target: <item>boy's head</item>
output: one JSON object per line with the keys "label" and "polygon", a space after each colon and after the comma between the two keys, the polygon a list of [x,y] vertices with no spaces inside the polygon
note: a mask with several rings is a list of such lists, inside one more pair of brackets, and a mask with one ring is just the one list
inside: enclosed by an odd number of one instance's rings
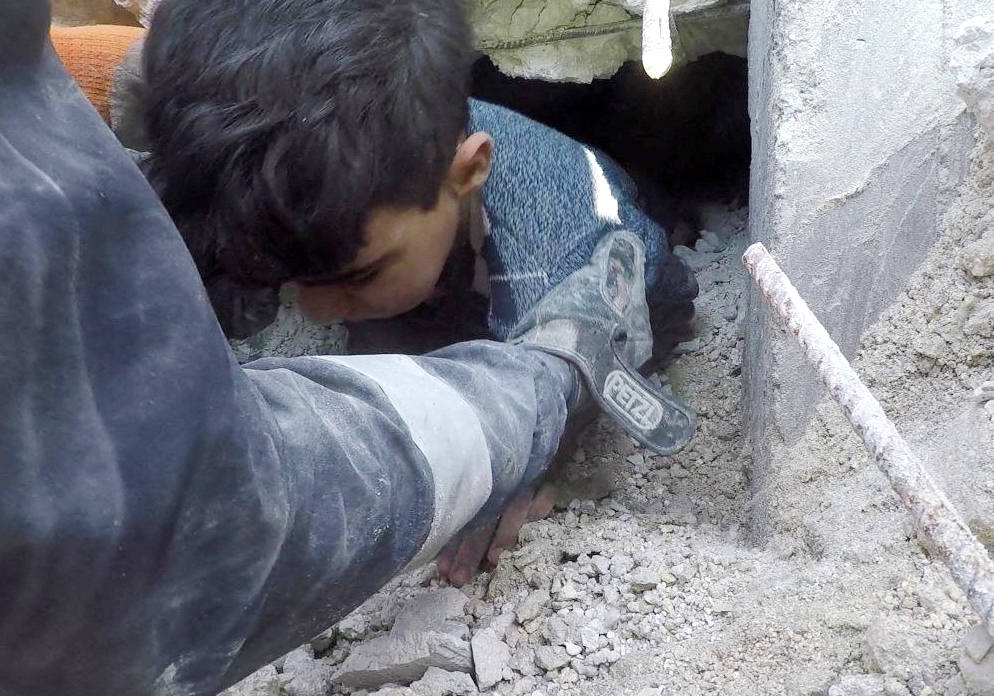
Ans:
{"label": "boy's head", "polygon": [[431,292],[455,238],[461,197],[483,185],[490,168],[491,140],[483,133],[466,136],[472,43],[461,2],[450,0],[162,0],[156,11],[144,47],[144,71],[148,94],[147,124],[152,153],[148,173],[206,276],[222,272],[247,285],[276,287],[291,280],[300,284],[302,301],[312,314],[363,318],[400,313],[420,303]]}

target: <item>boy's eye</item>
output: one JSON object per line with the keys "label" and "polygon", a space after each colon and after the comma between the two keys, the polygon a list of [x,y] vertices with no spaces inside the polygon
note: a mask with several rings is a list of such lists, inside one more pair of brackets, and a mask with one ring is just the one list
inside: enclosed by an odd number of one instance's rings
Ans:
{"label": "boy's eye", "polygon": [[316,276],[295,279],[299,285],[307,287],[322,286],[358,287],[373,280],[381,270],[379,263],[350,271],[329,276]]}
{"label": "boy's eye", "polygon": [[363,268],[359,270],[354,274],[350,274],[348,277],[341,279],[340,284],[354,287],[361,286],[370,282],[377,276],[380,268],[374,267]]}

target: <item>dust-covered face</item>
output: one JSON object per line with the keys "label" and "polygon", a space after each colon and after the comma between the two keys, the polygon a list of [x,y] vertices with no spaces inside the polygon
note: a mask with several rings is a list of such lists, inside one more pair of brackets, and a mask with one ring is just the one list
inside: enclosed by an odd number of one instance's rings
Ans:
{"label": "dust-covered face", "polygon": [[459,199],[443,193],[436,207],[428,211],[417,208],[378,208],[372,213],[366,226],[365,236],[367,243],[360,251],[355,260],[331,282],[313,283],[304,279],[298,282],[301,307],[311,321],[323,322],[338,319],[354,321],[394,316],[409,311],[431,297],[456,238],[459,224]]}
{"label": "dust-covered face", "polygon": [[493,143],[489,135],[481,132],[473,134],[461,141],[434,208],[428,210],[412,207],[381,206],[371,212],[365,228],[365,245],[351,264],[331,279],[298,279],[300,305],[310,320],[320,322],[342,319],[354,321],[394,316],[409,311],[431,297],[455,242],[459,230],[461,200],[481,188],[489,175]]}

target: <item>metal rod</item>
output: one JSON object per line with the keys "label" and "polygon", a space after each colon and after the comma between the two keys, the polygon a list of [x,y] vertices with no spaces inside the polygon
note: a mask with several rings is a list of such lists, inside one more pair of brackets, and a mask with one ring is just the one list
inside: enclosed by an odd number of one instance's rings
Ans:
{"label": "metal rod", "polygon": [[863,441],[877,466],[883,471],[897,495],[911,513],[917,530],[930,541],[982,620],[989,634],[994,635],[994,559],[971,532],[946,496],[928,473],[834,342],[764,246],[758,242],[748,248],[743,257],[743,263],[755,281],[768,305],[782,320],[788,332],[793,335]]}
{"label": "metal rod", "polygon": [[670,23],[670,0],[646,0],[644,8],[642,34],[642,64],[647,75],[653,79],[659,79],[668,72],[673,62],[673,52]]}

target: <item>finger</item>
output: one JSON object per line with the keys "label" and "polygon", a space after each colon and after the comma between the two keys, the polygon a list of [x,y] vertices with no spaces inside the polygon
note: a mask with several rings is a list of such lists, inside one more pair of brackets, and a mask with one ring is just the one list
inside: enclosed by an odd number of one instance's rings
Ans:
{"label": "finger", "polygon": [[470,533],[464,537],[455,556],[452,567],[448,574],[449,583],[458,587],[469,582],[480,566],[492,537],[495,524],[489,524]]}
{"label": "finger", "polygon": [[526,522],[531,505],[532,491],[527,489],[513,500],[503,514],[487,555],[488,559],[492,564],[496,564],[501,553],[506,549],[516,544],[521,526]]}
{"label": "finger", "polygon": [[548,482],[543,484],[535,495],[531,502],[527,517],[528,522],[534,521],[545,518],[551,513],[557,497],[558,489],[554,484]]}
{"label": "finger", "polygon": [[436,558],[436,566],[440,577],[446,579],[451,571],[455,557],[462,540],[460,536],[452,540],[441,550]]}

